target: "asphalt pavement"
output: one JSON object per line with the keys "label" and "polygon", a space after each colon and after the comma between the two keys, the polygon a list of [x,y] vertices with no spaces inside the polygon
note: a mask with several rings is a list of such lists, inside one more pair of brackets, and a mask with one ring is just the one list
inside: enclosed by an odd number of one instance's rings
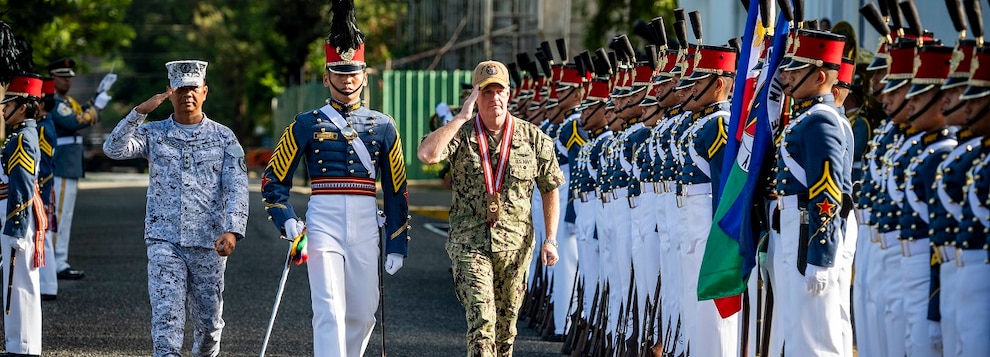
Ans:
{"label": "asphalt pavement", "polygon": [[[143,235],[147,175],[137,174],[96,174],[81,180],[73,227],[69,261],[72,267],[86,271],[85,279],[77,281],[60,280],[57,300],[43,302],[44,356],[147,356],[152,354],[149,297],[147,291],[146,252]],[[463,310],[455,298],[449,268],[450,262],[443,248],[446,237],[442,234],[444,211],[450,201],[450,193],[442,189],[417,186],[410,189],[410,203],[414,210],[409,255],[397,275],[385,277],[384,324],[386,335],[384,346],[387,356],[464,356],[466,326]],[[225,302],[223,315],[226,325],[223,332],[221,356],[258,356],[269,319],[288,244],[278,238],[277,230],[268,220],[262,204],[257,182],[252,182],[250,216],[245,240],[240,242],[228,261],[224,294]],[[267,356],[312,356],[312,315],[306,267],[292,265],[268,350]],[[541,341],[533,330],[520,323],[515,356],[559,356],[560,344]],[[383,345],[381,323],[375,327],[365,356],[381,356]],[[304,212],[308,195],[298,191],[290,200],[301,216]],[[187,321],[184,355],[189,355],[192,327]]]}

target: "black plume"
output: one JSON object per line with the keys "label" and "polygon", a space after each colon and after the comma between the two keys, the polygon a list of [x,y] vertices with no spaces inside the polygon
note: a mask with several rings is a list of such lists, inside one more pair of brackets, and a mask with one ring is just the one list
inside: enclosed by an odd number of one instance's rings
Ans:
{"label": "black plume", "polygon": [[695,10],[689,13],[692,29],[694,35],[699,44],[703,43],[702,42],[703,34],[702,21],[700,17],[700,11]]}
{"label": "black plume", "polygon": [[561,62],[566,62],[569,57],[565,39],[563,38],[558,38],[555,42],[558,53],[561,59]]}
{"label": "black plume", "polygon": [[900,8],[909,28],[917,29],[919,34],[923,33],[923,28],[921,22],[921,20],[916,7],[913,0],[909,0],[898,3]]}
{"label": "black plume", "polygon": [[605,77],[609,76],[612,72],[613,67],[610,61],[610,56],[603,47],[596,50],[596,60],[594,64],[596,74],[601,77]]}
{"label": "black plume", "polygon": [[886,21],[873,3],[869,3],[860,8],[860,12],[864,17],[874,28],[882,36],[888,36],[890,33],[890,29]]}
{"label": "black plume", "polygon": [[793,16],[795,24],[799,24],[803,22],[805,13],[804,12],[804,0],[793,0]]}
{"label": "black plume", "polygon": [[532,60],[530,56],[526,51],[522,53],[516,54],[516,62],[521,70],[527,71],[531,77],[535,77],[537,74],[530,71]]}
{"label": "black plume", "polygon": [[636,56],[635,51],[630,41],[626,35],[623,34],[619,36],[619,40],[620,48],[625,57],[628,62],[632,63],[636,63]]}
{"label": "black plume", "polygon": [[728,46],[737,50],[741,49],[740,48],[740,39],[737,37],[728,40]]}
{"label": "black plume", "polygon": [[888,17],[890,15],[889,12],[887,5],[886,0],[878,0],[879,8],[880,13],[881,13],[884,18]]}
{"label": "black plume", "polygon": [[668,45],[667,36],[663,18],[661,17],[657,17],[651,20],[650,26],[654,33],[657,39],[658,48],[662,49]]}
{"label": "black plume", "polygon": [[974,37],[980,39],[984,34],[982,12],[982,4],[977,0],[966,0],[965,5],[968,21]]}
{"label": "black plume", "polygon": [[793,11],[791,7],[791,4],[789,0],[777,0],[778,7],[779,7],[782,15],[786,21],[793,24],[794,22],[794,18]]}
{"label": "black plume", "polygon": [[[4,65],[0,69],[0,85],[5,85],[10,83],[15,75],[24,72],[33,72],[32,48],[29,43],[22,37],[14,34],[10,25],[6,22],[0,21],[0,59]],[[1,18],[6,12],[0,14]]]}
{"label": "black plume", "polygon": [[966,24],[964,18],[964,11],[960,0],[946,0],[946,6],[950,16],[951,20],[956,31],[960,33],[964,33],[967,29]]}
{"label": "black plume", "polygon": [[646,51],[646,55],[647,59],[646,60],[651,69],[655,71],[657,67],[657,48],[652,45],[647,45],[645,49]]}
{"label": "black plume", "polygon": [[633,33],[645,39],[648,43],[656,45],[658,41],[657,40],[656,35],[650,25],[641,19],[638,19],[635,23],[633,27]]}
{"label": "black plume", "polygon": [[590,53],[586,49],[579,54],[580,61],[578,62],[583,64],[584,68],[587,72],[592,72],[592,73],[596,72],[596,68],[594,63],[592,61]]}
{"label": "black plume", "polygon": [[759,4],[760,8],[759,8],[761,19],[762,24],[764,28],[770,28],[769,8],[770,10],[770,0],[759,0]]}
{"label": "black plume", "polygon": [[897,0],[887,0],[887,7],[891,21],[892,25],[892,30],[899,30],[904,28],[902,21],[900,10],[897,4]]}
{"label": "black plume", "polygon": [[686,23],[687,19],[685,9],[682,8],[678,8],[673,10],[673,11],[675,18],[675,22],[678,21],[683,21]]}
{"label": "black plume", "polygon": [[617,73],[618,71],[618,67],[619,63],[618,54],[615,52],[608,52],[607,57],[608,63],[609,63],[611,67],[611,72],[609,73]]}
{"label": "black plume", "polygon": [[816,18],[815,20],[811,20],[807,21],[804,22],[805,26],[806,29],[813,30],[819,30],[819,22]]}
{"label": "black plume", "polygon": [[749,11],[750,1],[751,0],[741,0],[741,2],[744,8],[747,12]]}
{"label": "black plume", "polygon": [[520,86],[522,82],[522,77],[517,67],[516,63],[512,62],[511,62],[507,64],[507,65],[512,81],[517,85],[515,86]]}
{"label": "black plume", "polygon": [[542,41],[538,50],[542,52],[547,61],[551,63],[555,62],[554,61],[554,58],[550,45],[548,41]]}
{"label": "black plume", "polygon": [[536,52],[536,58],[538,63],[543,71],[543,76],[548,77],[552,77],[552,72],[550,63],[551,59],[548,59],[543,52]]}
{"label": "black plume", "polygon": [[329,13],[331,16],[331,22],[329,32],[327,36],[326,42],[340,52],[346,52],[347,50],[359,48],[364,41],[364,34],[357,27],[354,0],[331,0]]}
{"label": "black plume", "polygon": [[674,25],[675,34],[677,35],[679,45],[681,49],[687,49],[688,44],[687,35],[687,31],[685,22],[681,21],[677,21]]}

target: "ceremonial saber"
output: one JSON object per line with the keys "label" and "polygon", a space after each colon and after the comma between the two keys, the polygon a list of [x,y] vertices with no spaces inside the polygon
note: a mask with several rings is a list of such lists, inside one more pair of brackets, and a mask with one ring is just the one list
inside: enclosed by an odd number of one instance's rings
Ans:
{"label": "ceremonial saber", "polygon": [[[264,357],[266,352],[269,341],[284,290],[290,268],[291,254],[294,245],[290,243],[286,256],[285,264],[279,283],[271,315],[263,341],[263,344],[261,349],[260,356]],[[8,302],[8,314],[9,312],[9,300]]]}
{"label": "ceremonial saber", "polygon": [[10,314],[11,297],[13,286],[12,278],[13,279],[16,257],[16,249],[12,247],[11,250],[11,255],[8,276],[8,286],[5,304],[5,314],[8,315]]}
{"label": "ceremonial saber", "polygon": [[[378,255],[379,257],[379,278],[380,304],[379,308],[381,312],[381,348],[382,348],[381,355],[382,357],[386,357],[385,332],[385,310],[384,306],[385,292],[384,280],[385,276],[384,268],[385,244],[387,238],[385,232],[385,225],[380,223],[378,229],[380,238],[379,245],[380,251]],[[379,221],[384,222],[385,217],[382,209],[377,211]]]}

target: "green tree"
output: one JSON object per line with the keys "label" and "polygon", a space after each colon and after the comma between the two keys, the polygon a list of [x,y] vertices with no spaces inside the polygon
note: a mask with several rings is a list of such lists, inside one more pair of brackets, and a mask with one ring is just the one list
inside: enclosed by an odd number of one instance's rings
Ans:
{"label": "green tree", "polygon": [[592,0],[596,2],[597,13],[590,14],[588,27],[585,33],[584,42],[585,47],[591,49],[607,46],[613,35],[622,34],[627,34],[637,47],[641,48],[647,44],[645,40],[631,36],[634,23],[639,19],[649,22],[653,18],[659,16],[664,17],[666,30],[669,36],[673,37],[672,25],[674,22],[672,10],[677,6],[676,0]]}

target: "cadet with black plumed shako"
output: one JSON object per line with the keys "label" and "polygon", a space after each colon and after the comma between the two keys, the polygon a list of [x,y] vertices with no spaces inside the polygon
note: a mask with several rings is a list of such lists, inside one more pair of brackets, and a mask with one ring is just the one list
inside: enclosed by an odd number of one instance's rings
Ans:
{"label": "cadet with black plumed shako", "polygon": [[990,149],[990,76],[990,47],[983,46],[976,49],[968,85],[960,98],[966,102],[965,110],[968,127],[976,134],[984,137],[981,146],[981,158],[966,173],[967,180],[963,191],[965,198],[962,202],[962,217],[955,241],[956,289],[951,292],[946,292],[942,295],[954,294],[956,308],[957,356],[977,356],[990,355],[990,303],[990,279],[985,279],[990,273],[990,246],[987,241],[988,229],[990,225]]}
{"label": "cadet with black plumed shako", "polygon": [[959,98],[965,90],[976,45],[976,40],[959,40],[955,50],[950,67],[952,70],[941,89],[944,93],[939,108],[945,117],[946,125],[960,128],[956,135],[958,144],[937,166],[933,182],[930,188],[934,192],[935,200],[929,202],[929,232],[933,253],[932,264],[937,265],[938,279],[938,291],[933,294],[932,302],[937,302],[941,326],[943,356],[957,356],[959,335],[957,328],[957,302],[960,297],[953,292],[957,290],[957,280],[955,258],[955,240],[962,218],[962,202],[965,198],[963,190],[966,184],[966,174],[980,155],[983,137],[976,134],[969,129],[966,118],[966,111],[962,110],[966,102]]}
{"label": "cadet with black plumed shako", "polygon": [[843,333],[851,329],[844,328],[840,312],[848,301],[842,301],[841,289],[849,289],[839,284],[840,276],[851,270],[851,254],[846,254],[847,250],[854,251],[856,232],[855,218],[848,214],[851,209],[853,136],[849,122],[836,111],[831,90],[841,64],[841,52],[846,39],[842,36],[820,31],[798,30],[794,55],[784,71],[785,92],[794,97],[793,116],[784,129],[776,159],[777,173],[775,182],[780,212],[780,230],[785,266],[775,268],[775,273],[788,280],[784,310],[791,320],[784,329],[785,355],[845,355]]}
{"label": "cadet with black plumed shako", "polygon": [[[698,301],[697,290],[700,271],[714,214],[714,208],[718,206],[717,192],[720,182],[725,145],[728,138],[727,132],[730,102],[728,98],[732,91],[736,65],[737,49],[730,47],[701,45],[697,48],[693,72],[680,82],[694,82],[690,92],[690,99],[686,101],[685,108],[693,113],[685,120],[691,123],[682,136],[684,163],[680,170],[678,178],[681,187],[682,213],[691,219],[691,224],[686,225],[680,242],[685,311],[685,318],[691,320],[688,333],[692,339],[689,346],[692,354],[708,356],[726,356],[735,354],[739,344],[738,313],[722,318],[711,301]],[[709,341],[702,337],[714,334],[715,338]]]}
{"label": "cadet with black plumed shako", "polygon": [[[600,275],[601,267],[596,218],[602,215],[603,208],[597,183],[600,165],[598,165],[605,139],[612,135],[606,124],[604,106],[609,94],[609,71],[607,64],[602,66],[600,58],[594,65],[595,76],[590,84],[587,97],[580,106],[582,129],[588,133],[588,142],[580,147],[576,161],[576,166],[572,168],[572,175],[576,178],[575,205],[580,272],[585,282],[585,288],[583,310],[591,314],[596,290],[601,291],[604,277]],[[589,320],[597,317],[588,315]]]}
{"label": "cadet with black plumed shako", "polygon": [[938,166],[956,145],[955,130],[948,128],[939,103],[945,93],[940,88],[948,76],[953,49],[936,44],[930,44],[917,49],[914,65],[914,72],[907,98],[908,121],[913,128],[924,133],[917,144],[912,146],[906,154],[913,157],[905,170],[904,210],[899,219],[901,227],[901,266],[904,288],[902,292],[907,334],[905,341],[905,349],[910,356],[941,356],[942,338],[938,305],[938,280],[933,278],[932,254],[929,227],[931,206],[937,202],[937,194],[932,188]]}
{"label": "cadet with black plumed shako", "polygon": [[0,150],[0,162],[2,169],[0,176],[0,208],[5,210],[2,235],[2,262],[3,296],[6,309],[4,316],[4,337],[6,353],[21,356],[40,356],[42,352],[42,318],[39,275],[39,267],[55,262],[46,262],[44,250],[44,232],[47,228],[47,220],[36,182],[37,165],[39,161],[38,134],[35,118],[38,113],[38,101],[41,95],[42,78],[35,74],[20,74],[12,79],[0,104],[3,108],[3,117],[10,133]]}
{"label": "cadet with black plumed shako", "polygon": [[[289,239],[308,232],[309,278],[312,298],[314,354],[321,356],[363,356],[373,328],[380,295],[378,266],[382,248],[386,255],[384,266],[386,273],[394,274],[400,269],[407,252],[409,216],[404,153],[394,120],[387,115],[365,107],[360,99],[367,80],[363,35],[349,19],[354,19],[353,1],[344,1],[342,6],[334,6],[330,32],[326,42],[326,71],[322,81],[332,94],[326,105],[313,111],[298,114],[282,135],[262,178],[262,194],[267,211],[276,227]],[[294,172],[300,161],[305,161],[312,190],[304,225],[288,201]],[[376,181],[380,181],[384,202],[384,217],[377,215]],[[384,227],[384,236],[379,237],[379,227]]]}

